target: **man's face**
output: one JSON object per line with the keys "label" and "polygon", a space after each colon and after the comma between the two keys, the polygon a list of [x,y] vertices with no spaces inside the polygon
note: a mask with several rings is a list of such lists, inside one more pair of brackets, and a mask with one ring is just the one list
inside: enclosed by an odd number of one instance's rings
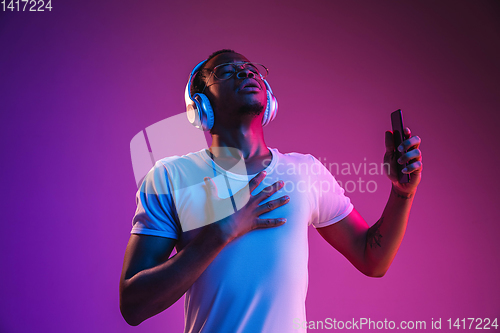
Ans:
{"label": "man's face", "polygon": [[237,72],[230,78],[225,80],[219,80],[215,76],[210,74],[214,67],[221,64],[240,62],[248,62],[248,59],[237,53],[228,52],[220,54],[209,61],[205,66],[205,78],[206,86],[204,93],[209,99],[213,107],[216,118],[216,122],[220,122],[222,117],[228,120],[245,115],[252,115],[257,116],[261,119],[267,103],[266,87],[260,77],[256,76],[247,68]]}

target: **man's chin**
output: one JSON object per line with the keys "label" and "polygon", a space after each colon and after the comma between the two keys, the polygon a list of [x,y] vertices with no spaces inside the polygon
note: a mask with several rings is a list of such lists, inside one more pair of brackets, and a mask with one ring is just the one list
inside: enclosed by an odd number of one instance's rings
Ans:
{"label": "man's chin", "polygon": [[264,110],[264,105],[263,105],[260,103],[255,103],[253,104],[247,104],[240,107],[239,112],[240,114],[245,115],[253,115],[257,116],[261,114]]}

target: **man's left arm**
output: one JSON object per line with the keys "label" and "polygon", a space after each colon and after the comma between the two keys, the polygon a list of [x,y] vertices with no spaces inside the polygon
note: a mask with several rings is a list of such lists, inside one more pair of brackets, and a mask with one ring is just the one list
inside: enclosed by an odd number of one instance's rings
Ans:
{"label": "man's left arm", "polygon": [[[384,156],[384,164],[389,178],[392,182],[392,188],[388,201],[380,219],[370,227],[355,209],[346,217],[340,221],[329,226],[317,229],[322,237],[349,260],[356,268],[366,275],[374,277],[381,277],[386,273],[395,256],[403,238],[406,228],[411,207],[416,190],[421,178],[422,165],[419,147],[421,141],[418,136],[412,137],[409,129],[405,127],[405,133],[408,139],[403,142],[400,147],[394,147],[392,132],[387,131],[385,135],[386,152]],[[397,179],[397,163],[402,164],[409,163],[402,172],[411,174],[409,183],[399,183]],[[396,148],[400,148],[403,152],[399,160],[396,158]]]}

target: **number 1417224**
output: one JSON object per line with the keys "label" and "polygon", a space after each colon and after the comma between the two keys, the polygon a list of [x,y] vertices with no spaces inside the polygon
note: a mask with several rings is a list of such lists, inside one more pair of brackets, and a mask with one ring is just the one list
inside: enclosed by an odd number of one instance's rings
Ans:
{"label": "number 1417224", "polygon": [[43,1],[45,0],[2,0],[0,2],[3,11],[43,11],[52,11],[51,0]]}

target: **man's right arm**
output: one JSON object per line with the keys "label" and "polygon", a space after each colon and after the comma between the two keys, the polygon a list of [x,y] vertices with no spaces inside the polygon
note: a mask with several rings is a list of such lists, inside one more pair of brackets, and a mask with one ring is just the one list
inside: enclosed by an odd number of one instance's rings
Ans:
{"label": "man's right arm", "polygon": [[213,260],[226,244],[220,229],[216,224],[212,223],[204,228],[186,247],[170,259],[168,257],[172,251],[177,240],[161,237],[135,234],[131,235],[125,254],[124,262],[120,284],[120,309],[125,320],[131,325],[136,326],[146,319],[161,312],[176,302],[191,286]]}
{"label": "man's right arm", "polygon": [[[120,283],[120,308],[123,316],[127,323],[134,326],[138,325],[143,321],[161,312],[176,302],[193,284],[226,245],[234,239],[254,229],[273,227],[284,224],[285,219],[259,219],[260,215],[273,210],[289,202],[289,198],[284,196],[262,205],[258,204],[283,187],[283,182],[277,182],[255,195],[251,195],[246,205],[230,216],[202,228],[197,236],[173,257],[169,258],[177,240],[169,238],[132,234],[126,250]],[[265,173],[261,172],[249,182],[249,194],[256,188],[265,177]],[[210,180],[207,185],[213,197],[217,198],[217,191],[214,183]]]}

